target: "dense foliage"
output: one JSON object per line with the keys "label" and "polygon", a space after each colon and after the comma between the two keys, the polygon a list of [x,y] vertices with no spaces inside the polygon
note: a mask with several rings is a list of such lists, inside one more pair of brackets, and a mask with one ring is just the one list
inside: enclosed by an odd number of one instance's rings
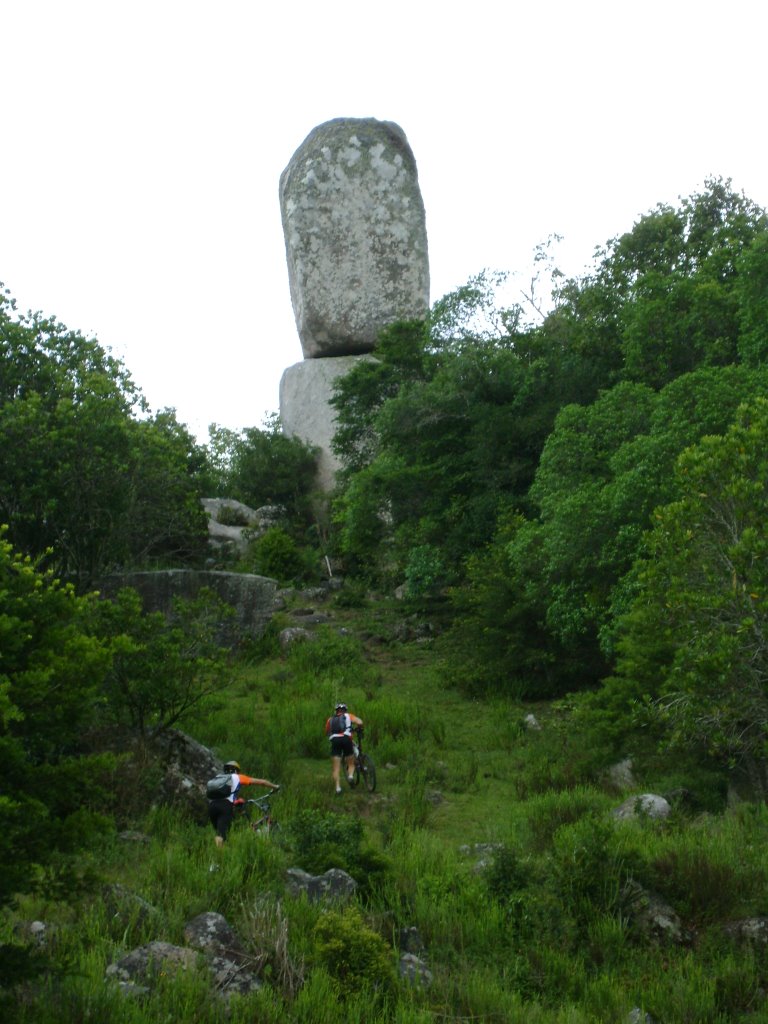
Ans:
{"label": "dense foliage", "polygon": [[152,415],[123,365],[94,341],[39,313],[20,315],[8,293],[0,287],[0,433],[4,439],[0,455],[0,521],[8,525],[10,542],[27,554],[44,555],[56,572],[86,587],[100,574],[118,567],[193,562],[201,557],[206,534],[196,477],[205,464],[200,450],[171,410]]}
{"label": "dense foliage", "polygon": [[470,689],[545,697],[596,684],[615,666],[618,621],[632,599],[633,569],[655,507],[677,496],[676,459],[689,445],[727,430],[742,399],[767,395],[764,333],[768,308],[765,212],[719,179],[675,207],[662,204],[598,252],[593,271],[569,282],[554,275],[553,308],[536,322],[524,324],[520,308],[493,311],[493,281],[483,275],[436,305],[429,323],[398,325],[383,333],[376,363],[362,363],[340,383],[335,401],[340,425],[335,448],[346,465],[335,507],[339,545],[353,570],[376,582],[406,582],[412,600],[450,588],[454,612],[449,674]]}
{"label": "dense foliage", "polygon": [[278,416],[272,416],[259,428],[247,428],[238,432],[212,424],[209,430],[209,476],[208,483],[210,494],[234,499],[255,508],[267,505],[282,506],[290,523],[306,526],[312,517],[311,498],[316,470],[316,452],[300,439],[283,434]]}
{"label": "dense foliage", "polygon": [[[0,889],[0,903],[44,881],[43,866],[51,864],[60,854],[81,848],[99,822],[93,811],[107,784],[108,759],[94,752],[85,739],[98,720],[101,682],[110,659],[102,642],[87,631],[87,601],[17,552],[0,536],[0,792],[0,836],[4,867]],[[81,778],[94,780],[85,800]]]}

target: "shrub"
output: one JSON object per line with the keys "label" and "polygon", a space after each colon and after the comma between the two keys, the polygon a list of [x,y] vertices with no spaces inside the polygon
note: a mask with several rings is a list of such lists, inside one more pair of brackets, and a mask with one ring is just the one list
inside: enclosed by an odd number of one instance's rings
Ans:
{"label": "shrub", "polygon": [[526,822],[530,842],[534,851],[543,852],[549,845],[555,832],[562,826],[576,822],[584,815],[604,809],[608,803],[608,798],[597,791],[586,787],[577,787],[571,790],[545,793],[528,801],[525,807]]}
{"label": "shrub", "polygon": [[314,959],[333,977],[346,984],[358,985],[367,984],[384,995],[393,990],[396,978],[391,950],[383,938],[366,924],[357,908],[347,908],[342,912],[332,910],[321,917],[315,927],[316,946]]}
{"label": "shrub", "polygon": [[518,853],[505,845],[495,851],[492,863],[486,872],[485,879],[489,891],[492,897],[500,902],[506,902],[528,884],[528,870],[522,863]]}
{"label": "shrub", "polygon": [[312,873],[321,873],[333,867],[348,869],[358,858],[363,837],[363,825],[359,818],[344,817],[336,814],[309,810],[301,812],[289,823],[288,832],[299,867]]}
{"label": "shrub", "polygon": [[311,873],[320,874],[332,868],[339,868],[354,876],[365,892],[371,891],[382,876],[388,865],[386,858],[366,843],[362,819],[309,809],[299,812],[290,822],[286,831],[295,859],[300,867]]}
{"label": "shrub", "polygon": [[594,911],[610,911],[617,905],[621,885],[624,880],[624,865],[614,840],[615,832],[612,824],[592,813],[571,824],[561,826],[553,836],[552,872],[554,887],[564,903],[578,916],[594,917]]}
{"label": "shrub", "polygon": [[365,607],[368,602],[367,593],[367,589],[363,581],[346,579],[343,588],[336,594],[334,602],[337,607],[347,609],[361,609]]}
{"label": "shrub", "polygon": [[283,584],[298,583],[313,579],[317,574],[315,564],[315,555],[306,548],[301,548],[291,536],[281,527],[272,527],[250,544],[245,560],[249,570],[276,579]]}
{"label": "shrub", "polygon": [[287,659],[294,671],[317,675],[333,672],[334,670],[354,668],[356,672],[364,667],[362,652],[359,642],[352,637],[346,636],[327,628],[320,628],[316,632],[312,643],[292,645]]}

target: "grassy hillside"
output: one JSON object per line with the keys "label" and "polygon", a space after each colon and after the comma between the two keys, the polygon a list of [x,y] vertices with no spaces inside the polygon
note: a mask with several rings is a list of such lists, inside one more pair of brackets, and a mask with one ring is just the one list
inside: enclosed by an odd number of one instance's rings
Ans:
{"label": "grassy hillside", "polygon": [[[273,805],[283,831],[270,839],[236,828],[223,851],[215,850],[212,830],[158,801],[148,809],[120,790],[119,826],[140,830],[147,842],[107,836],[98,855],[53,898],[24,898],[3,921],[2,941],[8,942],[31,919],[46,922],[45,963],[40,977],[24,980],[4,1007],[7,1017],[28,1024],[67,1024],[89,1020],[136,1024],[166,1021],[225,1022],[386,1022],[503,1021],[548,1024],[625,1021],[639,1008],[664,1024],[767,1019],[768,960],[758,924],[751,943],[728,925],[768,913],[767,815],[764,807],[745,804],[730,810],[702,792],[675,806],[669,819],[616,822],[610,812],[628,795],[587,773],[588,758],[571,726],[568,706],[470,700],[445,684],[440,639],[394,641],[403,609],[382,603],[359,610],[332,608],[333,624],[318,628],[316,641],[239,666],[221,699],[183,727],[223,757],[237,757],[245,772],[282,783]],[[106,967],[132,948],[154,940],[183,944],[185,922],[205,911],[221,912],[243,940],[264,983],[259,993],[223,1002],[202,973],[162,974],[144,997],[127,997],[103,980]],[[334,793],[322,724],[338,698],[367,722],[365,742],[378,767],[378,790]],[[354,904],[343,911],[285,895],[285,870],[296,865],[316,874],[337,866],[351,873],[360,886]],[[397,977],[400,932],[415,927],[423,947],[418,954],[433,976],[430,986],[409,985]],[[692,781],[660,770],[637,780],[636,792],[668,792]],[[649,926],[643,912],[654,897],[663,901],[677,927]],[[123,886],[116,907],[113,884]],[[525,725],[531,714],[540,728]]]}

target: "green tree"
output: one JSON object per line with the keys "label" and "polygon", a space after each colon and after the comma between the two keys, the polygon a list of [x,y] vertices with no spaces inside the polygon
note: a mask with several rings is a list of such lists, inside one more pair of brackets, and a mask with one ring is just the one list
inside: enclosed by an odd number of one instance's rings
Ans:
{"label": "green tree", "polygon": [[768,229],[757,235],[742,252],[738,261],[738,275],[735,287],[738,303],[740,334],[738,347],[740,358],[749,366],[764,366],[768,360]]}
{"label": "green tree", "polygon": [[764,794],[767,788],[768,712],[768,467],[765,456],[768,439],[768,399],[759,398],[741,407],[736,422],[723,437],[707,437],[681,455],[677,471],[680,499],[657,509],[647,543],[647,554],[636,570],[637,594],[623,625],[617,672],[600,704],[609,705],[626,727],[634,698],[645,697],[666,744],[703,753],[730,767],[744,767]]}
{"label": "green tree", "polygon": [[39,313],[19,316],[9,294],[0,290],[0,427],[4,440],[0,456],[0,521],[8,523],[10,540],[21,550],[46,557],[57,573],[77,581],[84,589],[101,573],[111,568],[162,561],[193,561],[200,556],[206,535],[196,478],[201,462],[192,438],[169,410],[152,418],[141,395],[121,363],[106,353],[96,341],[87,339]]}
{"label": "green tree", "polygon": [[289,533],[280,527],[272,527],[251,543],[242,563],[252,572],[277,579],[280,583],[287,586],[293,584],[316,580],[318,573],[318,560],[310,549],[300,547]]}
{"label": "green tree", "polygon": [[[654,507],[677,496],[674,464],[681,451],[707,434],[724,434],[745,395],[768,395],[768,374],[736,366],[704,369],[679,377],[658,393],[644,385],[625,382],[604,393],[593,405],[564,407],[545,445],[530,496],[535,515],[517,519],[514,530],[500,530],[493,544],[467,561],[467,587],[454,591],[455,633],[467,655],[462,661],[462,676],[529,695],[543,696],[596,683],[611,668],[615,654],[616,620],[625,612],[636,591],[632,567],[641,550],[643,534],[651,526]],[[503,553],[498,546],[505,535],[508,549]]]}
{"label": "green tree", "polygon": [[256,508],[266,505],[279,505],[285,509],[287,518],[292,524],[306,526],[312,517],[312,498],[316,486],[317,450],[300,439],[283,434],[278,416],[272,416],[263,425],[263,429],[253,428],[234,431],[212,424],[209,429],[209,444],[208,449],[211,471],[208,482],[215,496],[232,498]]}
{"label": "green tree", "polygon": [[568,281],[559,290],[559,304],[543,325],[544,332],[557,339],[572,361],[575,356],[593,366],[593,380],[604,387],[626,378],[659,388],[681,374],[706,365],[727,365],[736,359],[739,347],[740,313],[741,278],[753,268],[743,265],[743,253],[768,226],[765,211],[744,196],[733,191],[729,180],[709,179],[703,191],[681,200],[677,208],[663,203],[639,219],[630,231],[608,242],[598,253],[595,268],[581,279]]}
{"label": "green tree", "polygon": [[90,632],[102,640],[111,657],[103,688],[105,710],[119,725],[126,726],[144,736],[151,730],[161,731],[175,725],[193,708],[197,707],[225,684],[230,653],[222,646],[221,632],[234,612],[205,587],[194,600],[173,599],[171,615],[144,612],[139,594],[132,588],[124,588],[111,600],[100,600],[93,594],[90,600]]}
{"label": "green tree", "polygon": [[[335,508],[341,551],[357,570],[374,575],[401,575],[413,560],[413,552],[426,546],[439,547],[446,580],[456,580],[465,558],[492,538],[499,509],[516,500],[524,504],[542,446],[564,397],[576,397],[568,374],[560,372],[559,355],[518,336],[426,340],[422,332],[419,338],[423,357],[404,359],[390,372],[386,344],[380,365],[363,371],[359,367],[341,382],[336,401],[340,430],[334,443],[346,466]],[[414,325],[403,325],[397,339],[416,344]]]}
{"label": "green tree", "polygon": [[111,657],[103,642],[87,632],[86,601],[29,558],[16,553],[4,537],[0,535],[0,853],[4,867],[0,877],[0,903],[6,903],[14,893],[27,891],[50,880],[48,869],[65,855],[75,854],[90,842],[102,819],[96,808],[103,806],[105,781],[112,759],[92,753],[88,740],[101,715],[101,685]]}
{"label": "green tree", "polygon": [[331,448],[341,461],[343,474],[348,475],[362,470],[372,462],[380,448],[375,418],[385,402],[395,397],[407,382],[428,380],[436,370],[437,360],[430,350],[427,326],[423,321],[396,322],[383,329],[378,338],[375,358],[359,360],[348,373],[337,380],[330,403],[335,410],[337,424]]}

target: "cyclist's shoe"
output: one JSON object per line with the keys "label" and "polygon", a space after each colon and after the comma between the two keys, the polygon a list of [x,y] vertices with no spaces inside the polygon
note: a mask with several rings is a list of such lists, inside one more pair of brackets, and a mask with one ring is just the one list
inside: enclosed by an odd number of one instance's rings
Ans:
{"label": "cyclist's shoe", "polygon": [[337,787],[335,791],[336,796],[338,796],[342,795],[342,789],[339,787]]}
{"label": "cyclist's shoe", "polygon": [[354,782],[354,775],[350,775],[346,778],[348,778],[348,781],[350,784]]}

